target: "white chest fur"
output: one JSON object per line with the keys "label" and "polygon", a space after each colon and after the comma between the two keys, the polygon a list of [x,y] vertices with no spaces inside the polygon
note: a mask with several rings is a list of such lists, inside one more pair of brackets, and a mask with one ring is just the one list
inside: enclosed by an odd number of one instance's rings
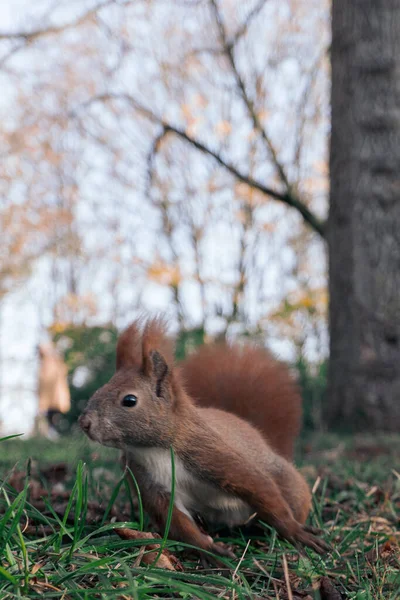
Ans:
{"label": "white chest fur", "polygon": [[[239,498],[225,492],[212,484],[203,481],[187,470],[179,457],[175,456],[174,462],[175,466],[175,486],[174,503],[177,508],[189,516],[197,513],[201,515],[208,521],[232,526],[245,523],[254,512],[248,505]],[[170,451],[156,448],[139,448],[128,452],[133,460],[141,465],[151,474],[154,481],[166,491],[171,493],[172,483],[172,469]]]}

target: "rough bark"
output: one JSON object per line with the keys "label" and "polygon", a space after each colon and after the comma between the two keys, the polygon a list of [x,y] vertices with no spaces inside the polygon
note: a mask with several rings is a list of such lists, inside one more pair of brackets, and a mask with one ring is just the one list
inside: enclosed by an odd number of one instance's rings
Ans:
{"label": "rough bark", "polygon": [[331,192],[328,231],[330,282],[330,331],[331,337],[329,403],[329,421],[345,428],[400,431],[400,0],[333,0],[332,29],[332,125],[330,166],[331,176]]}

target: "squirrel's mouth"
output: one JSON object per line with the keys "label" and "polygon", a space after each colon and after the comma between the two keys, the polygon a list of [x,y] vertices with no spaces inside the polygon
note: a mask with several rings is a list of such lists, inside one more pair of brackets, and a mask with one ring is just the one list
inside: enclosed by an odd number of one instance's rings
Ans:
{"label": "squirrel's mouth", "polygon": [[123,447],[120,439],[113,437],[103,433],[102,435],[97,434],[96,436],[93,431],[92,435],[89,435],[90,439],[106,447],[121,449],[123,449]]}
{"label": "squirrel's mouth", "polygon": [[107,419],[103,418],[101,419],[97,413],[93,411],[86,411],[80,416],[79,421],[81,428],[90,440],[101,444],[108,447],[119,448],[121,447],[121,441],[117,434],[118,433],[112,423]]}
{"label": "squirrel's mouth", "polygon": [[104,446],[114,448],[121,448],[121,446],[120,442],[110,438],[104,438],[104,437],[101,439],[97,439],[95,440]]}
{"label": "squirrel's mouth", "polygon": [[91,430],[87,431],[85,431],[85,433],[90,440],[94,441],[99,442],[101,443],[99,439],[97,439],[97,438]]}
{"label": "squirrel's mouth", "polygon": [[93,431],[89,431],[85,432],[87,436],[90,440],[98,443],[104,446],[114,448],[118,448],[119,446],[117,441],[94,433]]}

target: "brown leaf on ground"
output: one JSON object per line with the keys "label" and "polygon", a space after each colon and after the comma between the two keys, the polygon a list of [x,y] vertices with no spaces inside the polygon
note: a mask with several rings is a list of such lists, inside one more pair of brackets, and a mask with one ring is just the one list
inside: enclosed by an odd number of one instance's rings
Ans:
{"label": "brown leaf on ground", "polygon": [[32,589],[40,594],[45,594],[46,590],[60,592],[60,598],[63,591],[63,590],[45,581],[38,580],[37,577],[33,577],[31,581],[30,582]]}
{"label": "brown leaf on ground", "polygon": [[370,499],[371,506],[372,505],[377,505],[381,504],[385,502],[389,499],[390,493],[389,491],[386,491],[377,486],[373,486],[368,492],[365,496]]}
{"label": "brown leaf on ground", "polygon": [[31,569],[31,574],[32,576],[36,574],[44,565],[46,563],[37,563],[33,565]]}
{"label": "brown leaf on ground", "polygon": [[306,592],[296,591],[292,593],[290,597],[287,593],[284,593],[284,594],[282,598],[284,600],[312,600],[312,597]]}
{"label": "brown leaf on ground", "polygon": [[[158,560],[155,566],[159,568],[176,571],[175,570],[183,571],[183,567],[177,558],[170,552],[165,548],[157,559],[157,556],[160,548],[160,545],[156,543],[149,543],[142,547],[140,555],[140,562],[147,564],[153,564],[156,559]],[[129,540],[138,540],[160,538],[159,534],[148,532],[143,532],[127,528],[115,528],[114,530],[122,539]],[[151,553],[147,551],[151,549]]]}
{"label": "brown leaf on ground", "polygon": [[381,556],[384,557],[400,551],[398,540],[393,537],[391,537],[386,541],[385,541],[381,548]]}
{"label": "brown leaf on ground", "polygon": [[68,465],[64,462],[62,462],[53,464],[48,467],[41,469],[40,474],[51,483],[58,483],[62,482],[66,479],[68,472]]}
{"label": "brown leaf on ground", "polygon": [[329,468],[325,466],[318,468],[318,473],[319,477],[323,480],[327,479],[327,486],[328,490],[333,491],[338,491],[353,490],[355,482],[352,478],[348,478],[344,479],[340,477]]}
{"label": "brown leaf on ground", "polygon": [[[70,492],[65,491],[64,482],[67,471],[64,469],[65,465],[61,462],[60,464],[49,467],[41,472],[41,476],[49,481],[51,485],[50,490],[44,487],[42,482],[39,476],[34,469],[28,479],[29,502],[34,503],[44,497],[53,496],[69,498]],[[27,479],[27,475],[25,471],[20,471],[14,470],[6,482],[18,492],[20,492],[24,489]]]}
{"label": "brown leaf on ground", "polygon": [[39,536],[45,537],[53,534],[55,530],[51,527],[46,525],[40,524],[37,525],[27,525],[23,528],[22,533],[26,535]]}
{"label": "brown leaf on ground", "polygon": [[345,443],[339,443],[336,447],[325,450],[321,450],[321,451],[317,453],[317,456],[329,463],[334,463],[345,454]]}
{"label": "brown leaf on ground", "polygon": [[[29,495],[30,501],[35,500],[48,495],[48,491],[45,489],[40,481],[33,477],[30,477],[28,485]],[[24,489],[26,481],[26,472],[22,471],[18,471],[14,470],[8,479],[7,483],[12,487],[18,492],[20,492]]]}
{"label": "brown leaf on ground", "polygon": [[389,564],[397,565],[400,558],[400,550],[399,541],[393,536],[392,536],[377,548],[373,547],[370,551],[366,553],[366,557],[368,561],[372,564],[379,560],[383,560],[385,562]]}
{"label": "brown leaf on ground", "polygon": [[[63,480],[67,479],[68,469],[66,463],[57,463],[41,470],[39,476],[37,467],[33,464],[29,478],[25,471],[14,469],[6,482],[18,492],[22,492],[28,480],[28,502],[42,514],[51,516],[51,512],[46,504],[46,500],[49,500],[55,513],[63,519],[72,491],[65,489]],[[104,518],[105,508],[103,501],[90,500],[87,502],[86,523],[93,525],[97,524]],[[54,531],[50,527],[44,526],[32,516],[28,523],[21,523],[25,533],[31,536],[37,535],[42,536],[50,535]],[[126,503],[124,507],[113,506],[109,516],[120,523],[129,519],[130,509],[130,504]],[[68,515],[68,523],[74,522],[75,514],[72,509]],[[43,486],[42,480],[47,480],[48,487]]]}
{"label": "brown leaf on ground", "polygon": [[328,577],[325,576],[320,579],[320,592],[321,600],[342,600],[342,597],[340,593],[334,586],[331,581]]}
{"label": "brown leaf on ground", "polygon": [[357,525],[361,523],[369,523],[369,533],[381,533],[390,536],[393,534],[395,527],[393,520],[382,517],[378,515],[373,515],[365,513],[361,513],[349,521],[348,525],[351,526]]}
{"label": "brown leaf on ground", "polygon": [[7,483],[12,487],[18,492],[22,491],[24,488],[26,473],[24,472],[13,470],[11,474],[8,478]]}
{"label": "brown leaf on ground", "polygon": [[356,443],[353,449],[347,452],[347,456],[352,460],[355,460],[359,462],[362,462],[373,459],[379,456],[388,455],[392,454],[392,450],[388,447],[382,444],[379,445],[361,441]]}

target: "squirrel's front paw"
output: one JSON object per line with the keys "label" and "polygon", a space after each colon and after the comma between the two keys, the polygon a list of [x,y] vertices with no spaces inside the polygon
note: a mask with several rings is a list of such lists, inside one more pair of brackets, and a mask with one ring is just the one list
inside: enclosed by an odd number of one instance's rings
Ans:
{"label": "squirrel's front paw", "polygon": [[228,545],[227,545],[222,542],[213,542],[213,543],[210,548],[210,551],[216,555],[232,559],[236,559],[235,555]]}
{"label": "squirrel's front paw", "polygon": [[[226,568],[226,564],[225,564],[217,558],[217,556],[232,559],[236,559],[236,557],[232,550],[225,544],[221,542],[213,542],[207,548],[207,553],[201,551],[201,562],[204,568],[210,565],[219,568]],[[215,557],[208,553],[208,552],[214,553]]]}
{"label": "squirrel's front paw", "polygon": [[332,550],[331,546],[319,537],[310,531],[311,528],[301,527],[294,537],[295,546],[298,543],[311,548],[316,552],[321,555]]}

